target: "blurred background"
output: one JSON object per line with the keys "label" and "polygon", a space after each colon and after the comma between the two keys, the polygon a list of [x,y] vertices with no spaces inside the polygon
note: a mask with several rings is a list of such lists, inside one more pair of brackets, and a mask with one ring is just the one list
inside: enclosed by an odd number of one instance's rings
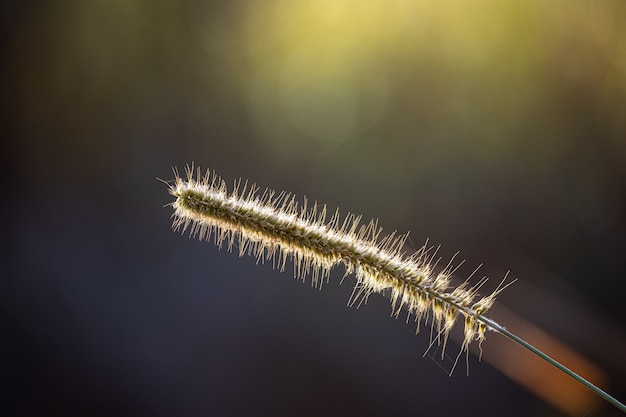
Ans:
{"label": "blurred background", "polygon": [[189,164],[214,169],[230,183],[240,177],[277,190],[284,190],[380,221],[386,231],[411,231],[413,250],[429,239],[445,262],[460,250],[459,281],[483,264],[474,278],[491,277],[483,292],[492,291],[508,270],[518,281],[503,293],[490,316],[626,401],[626,317],[624,298],[626,238],[626,3],[620,0],[446,1],[397,0],[215,1],[106,0],[2,1],[0,58],[4,239],[1,291],[3,408],[12,416],[144,415],[149,416],[404,416],[408,415],[613,416],[619,412],[585,390],[545,369],[539,361],[496,334],[488,334],[481,363],[473,353],[469,358],[469,377],[463,357],[452,376],[448,376],[460,344],[450,341],[443,361],[440,348],[429,349],[429,327],[415,336],[415,324],[392,319],[386,297],[374,296],[360,309],[346,307],[354,279],[338,268],[321,292],[285,273],[171,231],[171,197],[161,181],[173,179],[171,168]]}

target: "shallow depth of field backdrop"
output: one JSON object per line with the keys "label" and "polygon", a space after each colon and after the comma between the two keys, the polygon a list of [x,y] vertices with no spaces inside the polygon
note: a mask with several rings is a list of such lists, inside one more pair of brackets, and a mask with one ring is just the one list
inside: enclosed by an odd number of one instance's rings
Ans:
{"label": "shallow depth of field backdrop", "polygon": [[2,203],[4,245],[1,280],[3,409],[14,416],[433,416],[456,415],[509,416],[612,416],[614,409],[576,386],[545,372],[538,361],[492,332],[483,346],[483,361],[473,354],[448,377],[459,343],[450,341],[443,362],[436,347],[427,353],[429,326],[414,336],[415,324],[390,318],[388,299],[375,295],[360,309],[345,307],[354,281],[339,268],[321,292],[293,279],[289,266],[284,273],[170,231],[167,187],[155,178],[172,179],[171,167],[191,163],[215,170],[229,182],[243,178],[371,218],[378,217],[386,231],[410,231],[414,249],[429,239],[445,262],[458,250],[466,261],[456,275],[463,280],[482,262],[480,273],[492,277],[484,291],[492,290],[509,269],[518,282],[503,293],[490,316],[626,400],[626,314],[624,308],[626,233],[626,3],[620,0],[442,1],[403,0],[217,1],[108,0],[12,1],[2,3],[0,58],[4,176]]}

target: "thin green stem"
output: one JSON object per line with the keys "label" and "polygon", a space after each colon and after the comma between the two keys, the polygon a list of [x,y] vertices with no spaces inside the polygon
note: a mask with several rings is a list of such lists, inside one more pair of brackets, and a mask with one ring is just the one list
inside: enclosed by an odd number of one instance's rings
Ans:
{"label": "thin green stem", "polygon": [[603,390],[576,373],[527,342],[493,321],[482,316],[478,316],[477,319],[484,323],[492,329],[527,349],[547,362],[582,384],[602,398],[616,407],[623,412],[626,413],[626,406],[618,400]]}

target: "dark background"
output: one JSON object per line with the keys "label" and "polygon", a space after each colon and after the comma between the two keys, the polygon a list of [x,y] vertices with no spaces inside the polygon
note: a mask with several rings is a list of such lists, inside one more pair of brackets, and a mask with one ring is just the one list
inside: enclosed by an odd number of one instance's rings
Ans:
{"label": "dark background", "polygon": [[[531,369],[538,360],[499,347],[500,335],[488,334],[483,363],[471,354],[469,377],[463,363],[447,377],[459,345],[449,342],[447,360],[422,356],[429,343],[428,325],[415,337],[414,325],[391,319],[386,298],[376,295],[361,309],[346,307],[353,277],[338,285],[343,272],[339,268],[320,292],[270,267],[171,232],[171,198],[158,178],[172,179],[171,167],[191,163],[215,170],[229,182],[239,177],[379,220],[386,231],[410,231],[415,249],[428,238],[445,261],[459,249],[466,262],[456,274],[463,280],[482,262],[481,273],[492,277],[484,291],[492,290],[508,270],[520,280],[501,295],[499,305],[557,339],[596,367],[605,387],[623,401],[626,397],[626,318],[624,303],[626,232],[626,4],[617,0],[499,2],[495,1],[240,1],[71,0],[2,2],[1,64],[4,245],[1,272],[3,414],[19,416],[85,415],[208,416],[343,416],[466,415],[503,416],[619,415],[612,407],[592,396],[582,408],[566,411],[550,398],[579,396],[552,382],[535,393],[539,380],[525,385],[489,358],[499,355],[520,369]],[[514,332],[522,329],[504,316],[500,320]]]}

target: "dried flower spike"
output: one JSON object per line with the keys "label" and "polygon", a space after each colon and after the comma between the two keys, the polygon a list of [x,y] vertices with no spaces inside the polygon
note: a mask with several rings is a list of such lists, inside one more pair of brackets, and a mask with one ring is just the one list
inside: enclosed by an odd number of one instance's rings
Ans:
{"label": "dried flower spike", "polygon": [[455,288],[449,288],[453,270],[451,261],[441,272],[435,272],[433,257],[425,245],[409,257],[402,251],[409,234],[397,236],[395,232],[379,240],[382,229],[375,220],[361,226],[361,216],[349,214],[342,218],[337,210],[327,222],[326,206],[307,207],[307,199],[303,200],[302,207],[289,192],[277,194],[269,189],[260,194],[258,186],[235,181],[232,191],[228,191],[225,181],[209,171],[203,176],[199,168],[195,173],[193,167],[186,167],[186,179],[181,178],[176,169],[174,185],[170,185],[170,192],[177,200],[171,204],[174,208],[174,230],[189,231],[190,235],[207,240],[213,235],[216,243],[220,248],[225,240],[230,251],[237,244],[240,256],[248,252],[259,260],[269,259],[283,271],[287,258],[293,259],[294,275],[302,280],[308,275],[312,275],[312,284],[319,287],[328,278],[331,268],[340,263],[345,264],[346,274],[355,273],[357,282],[350,303],[365,301],[370,294],[390,291],[393,312],[397,315],[403,307],[419,322],[430,317],[436,340],[445,342],[460,313],[465,318],[463,350],[474,340],[484,341],[487,326],[478,320],[493,304],[502,286],[487,297],[478,298],[478,288],[484,283],[484,279],[470,288],[466,282]]}
{"label": "dried flower spike", "polygon": [[257,186],[235,181],[231,192],[219,176],[209,171],[203,176],[200,170],[187,166],[184,180],[174,168],[175,179],[173,184],[168,184],[170,194],[177,198],[171,205],[175,210],[173,228],[208,241],[212,235],[220,248],[225,240],[230,251],[237,244],[240,256],[246,253],[256,256],[257,261],[273,260],[274,266],[284,270],[287,258],[293,259],[294,275],[302,279],[312,274],[312,285],[321,287],[328,278],[331,268],[340,263],[346,266],[346,274],[355,273],[357,281],[350,303],[363,302],[373,293],[390,292],[393,314],[397,316],[404,306],[419,324],[422,319],[431,321],[431,344],[443,342],[442,356],[449,333],[459,316],[464,316],[464,339],[457,360],[473,340],[483,343],[487,329],[495,331],[523,347],[582,384],[625,413],[626,405],[598,387],[484,315],[494,303],[497,295],[511,283],[504,285],[506,276],[493,293],[485,297],[479,297],[478,290],[485,282],[485,277],[470,288],[467,281],[451,289],[452,261],[440,272],[435,271],[434,256],[425,245],[412,255],[406,256],[403,248],[408,236],[393,233],[379,240],[382,230],[376,220],[360,226],[361,217],[349,214],[342,219],[337,210],[327,222],[327,207],[315,204],[309,208],[305,198],[301,206],[290,193],[277,194],[268,188],[261,194]]}

